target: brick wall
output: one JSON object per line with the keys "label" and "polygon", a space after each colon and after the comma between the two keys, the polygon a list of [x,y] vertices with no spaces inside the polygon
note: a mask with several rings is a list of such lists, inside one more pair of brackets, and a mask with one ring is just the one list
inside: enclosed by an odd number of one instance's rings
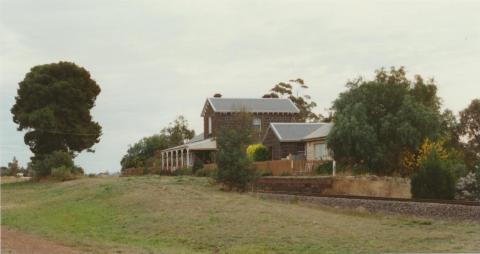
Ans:
{"label": "brick wall", "polygon": [[410,189],[410,179],[389,177],[363,176],[354,176],[334,177],[326,176],[324,177],[264,177],[257,179],[254,185],[255,191],[268,191],[294,193],[333,195],[345,195],[368,196],[380,197],[403,198],[411,198]]}

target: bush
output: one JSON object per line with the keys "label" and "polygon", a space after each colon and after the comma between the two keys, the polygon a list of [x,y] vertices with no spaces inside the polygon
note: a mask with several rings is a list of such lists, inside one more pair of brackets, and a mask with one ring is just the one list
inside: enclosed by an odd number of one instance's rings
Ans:
{"label": "bush", "polygon": [[283,171],[285,172],[282,172],[280,176],[291,176],[292,175],[291,172],[287,171]]}
{"label": "bush", "polygon": [[480,170],[475,171],[477,172],[472,172],[468,173],[465,177],[461,177],[458,181],[456,185],[456,196],[455,194],[456,199],[460,199],[473,200],[480,201]]}
{"label": "bush", "polygon": [[314,173],[318,175],[332,175],[333,173],[333,161],[328,161],[330,162],[323,163],[319,165],[314,169]]}
{"label": "bush", "polygon": [[204,166],[204,164],[202,160],[196,159],[198,160],[194,160],[193,166],[192,168],[192,172],[195,173],[196,173],[196,171],[203,168]]}
{"label": "bush", "polygon": [[78,175],[84,175],[84,169],[82,167],[78,166],[74,165],[76,166],[73,166],[72,171],[73,174]]}
{"label": "bush", "polygon": [[247,147],[251,142],[253,133],[253,129],[251,124],[252,120],[251,115],[246,112],[240,112],[235,114],[233,121],[237,124],[233,127],[222,127],[216,139],[217,145],[217,162],[218,170],[216,176],[217,181],[224,184],[229,190],[234,189],[240,191],[244,191],[249,183],[255,178],[255,171],[252,164],[246,153]]}
{"label": "bush", "polygon": [[448,171],[444,163],[436,152],[432,151],[424,161],[420,164],[420,168],[418,172],[412,175],[411,180],[411,192],[413,198],[438,199],[454,199],[455,187],[454,177],[452,173]]}
{"label": "bush", "polygon": [[177,176],[188,175],[192,175],[192,169],[188,168],[179,168],[174,171],[173,170],[173,175]]}
{"label": "bush", "polygon": [[39,156],[35,156],[32,160],[32,167],[35,172],[35,177],[39,177],[51,175],[52,168],[58,168],[64,166],[69,169],[74,168],[74,164],[72,156],[68,152],[62,151],[54,151],[53,153]]}
{"label": "bush", "polygon": [[257,172],[257,176],[259,177],[268,176],[273,176],[273,174],[271,170],[258,170]]}
{"label": "bush", "polygon": [[212,177],[214,173],[214,170],[210,169],[202,168],[200,169],[198,169],[194,174],[195,176],[200,177]]}
{"label": "bush", "polygon": [[454,176],[455,182],[459,180],[461,178],[467,175],[467,171],[466,166],[463,162],[454,161],[449,163],[448,162],[447,166],[449,170],[452,174]]}
{"label": "bush", "polygon": [[70,180],[74,179],[74,175],[72,173],[72,169],[65,166],[62,166],[58,167],[51,169],[51,176],[57,180],[62,181]]}
{"label": "bush", "polygon": [[269,152],[267,148],[262,144],[253,144],[248,146],[246,151],[247,155],[248,158],[253,161],[265,161],[269,160]]}

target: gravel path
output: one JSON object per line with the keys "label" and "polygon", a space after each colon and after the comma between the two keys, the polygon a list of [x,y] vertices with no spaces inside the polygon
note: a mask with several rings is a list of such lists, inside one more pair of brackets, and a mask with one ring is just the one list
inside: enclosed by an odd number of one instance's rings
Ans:
{"label": "gravel path", "polygon": [[362,211],[367,211],[373,213],[398,214],[412,215],[422,217],[458,220],[468,220],[480,222],[480,206],[473,206],[453,204],[448,204],[428,203],[397,201],[373,200],[352,199],[329,197],[303,196],[282,194],[262,193],[255,193],[254,195],[264,198],[273,199],[287,202],[298,201],[304,202],[337,208],[352,209]]}
{"label": "gravel path", "polygon": [[79,254],[83,252],[80,252],[54,242],[50,241],[34,236],[22,232],[6,229],[5,227],[1,227],[1,254],[29,254],[33,253],[38,254]]}

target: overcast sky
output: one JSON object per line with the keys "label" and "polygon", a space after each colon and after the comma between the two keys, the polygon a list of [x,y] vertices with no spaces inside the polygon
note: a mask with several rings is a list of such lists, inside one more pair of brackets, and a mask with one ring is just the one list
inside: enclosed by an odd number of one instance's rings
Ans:
{"label": "overcast sky", "polygon": [[225,97],[260,97],[277,82],[302,77],[311,88],[309,93],[318,104],[317,112],[323,112],[344,88],[346,81],[358,76],[371,77],[374,70],[383,66],[406,66],[410,78],[415,74],[436,78],[444,106],[456,112],[466,107],[473,98],[480,97],[480,1],[260,1],[138,1],[118,1],[15,0],[7,1],[1,0],[0,16],[0,165],[6,165],[15,155],[24,166],[32,154],[23,141],[23,133],[17,132],[10,111],[19,82],[32,66],[61,61],[72,61],[88,70],[102,89],[93,112],[94,119],[103,126],[101,142],[94,146],[96,153],[83,153],[74,160],[88,172],[119,171],[119,162],[129,145],[143,137],[157,133],[178,115],[185,115],[197,133],[202,132],[201,111],[205,98],[219,91]]}

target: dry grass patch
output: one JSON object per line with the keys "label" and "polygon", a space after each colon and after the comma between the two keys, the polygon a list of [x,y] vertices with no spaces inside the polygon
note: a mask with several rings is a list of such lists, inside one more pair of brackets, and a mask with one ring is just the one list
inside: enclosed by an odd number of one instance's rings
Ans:
{"label": "dry grass patch", "polygon": [[[148,177],[102,178],[81,179],[65,183],[46,183],[42,186],[32,183],[2,185],[2,224],[11,227],[52,238],[80,249],[101,252],[107,250],[112,246],[122,246],[142,252],[193,253],[323,253],[328,252],[343,253],[366,252],[405,252],[480,251],[480,224],[427,220],[408,217],[371,215],[302,205],[294,203],[290,204],[256,198],[246,194],[222,192],[206,178],[146,176]],[[3,209],[4,205],[12,205],[18,202],[12,195],[20,197],[25,206]]]}

